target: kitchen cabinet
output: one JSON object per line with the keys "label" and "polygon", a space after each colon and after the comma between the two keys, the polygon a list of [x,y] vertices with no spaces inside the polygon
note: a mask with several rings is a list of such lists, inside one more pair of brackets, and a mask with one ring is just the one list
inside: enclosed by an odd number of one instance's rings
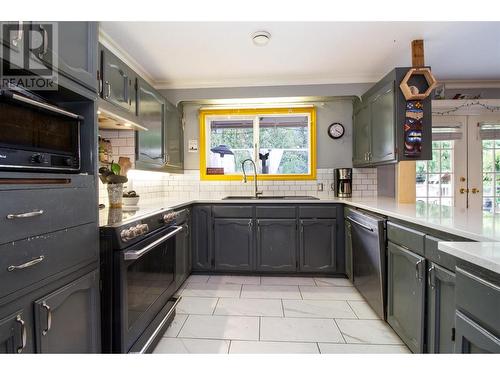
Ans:
{"label": "kitchen cabinet", "polygon": [[107,101],[134,115],[136,114],[136,98],[135,87],[136,75],[128,66],[109,50],[102,46],[100,48],[101,59],[100,78],[102,83],[101,92],[102,98]]}
{"label": "kitchen cabinet", "polygon": [[347,220],[345,220],[345,235],[344,233],[345,239],[345,266],[346,274],[349,280],[353,281],[353,261],[352,242],[351,223]]}
{"label": "kitchen cabinet", "polygon": [[371,149],[371,144],[370,111],[369,105],[366,103],[358,103],[354,105],[353,126],[353,165],[359,167],[369,164],[369,153]]}
{"label": "kitchen cabinet", "polygon": [[428,270],[427,301],[428,302],[427,319],[427,329],[428,333],[427,350],[430,353],[453,353],[455,343],[454,339],[455,321],[455,274],[432,262]]}
{"label": "kitchen cabinet", "polygon": [[192,266],[193,271],[202,271],[211,270],[213,262],[212,237],[213,230],[212,217],[212,206],[194,206],[192,212],[192,234],[191,238]]}
{"label": "kitchen cabinet", "polygon": [[165,99],[152,87],[142,79],[140,77],[137,81],[137,114],[139,123],[148,129],[147,131],[136,131],[136,167],[140,169],[144,167],[156,167],[160,168],[164,166],[166,161],[165,154]]}
{"label": "kitchen cabinet", "polygon": [[99,297],[99,282],[98,271],[94,271],[35,301],[35,336],[38,352],[43,353],[98,353],[100,349]]}
{"label": "kitchen cabinet", "polygon": [[387,321],[413,353],[422,353],[424,348],[424,319],[425,297],[425,258],[416,254],[411,251],[389,241],[388,244],[388,283]]}
{"label": "kitchen cabinet", "polygon": [[299,252],[299,270],[302,272],[320,273],[333,272],[336,270],[336,240],[337,232],[335,219],[300,219]]}
{"label": "kitchen cabinet", "polygon": [[261,271],[292,272],[296,271],[297,265],[297,223],[295,219],[257,219],[257,225],[256,270]]}
{"label": "kitchen cabinet", "polygon": [[248,271],[253,269],[253,228],[254,226],[252,218],[246,219],[222,219],[216,218],[214,221],[214,244],[215,270],[220,271]]}
{"label": "kitchen cabinet", "polygon": [[455,352],[458,353],[483,354],[493,353],[500,354],[500,339],[488,331],[483,327],[462,313],[458,311],[456,313],[456,339]]}
{"label": "kitchen cabinet", "polygon": [[394,85],[394,81],[390,81],[387,85],[383,86],[379,92],[375,94],[369,103],[371,118],[371,144],[369,156],[370,163],[381,163],[395,160],[395,134]]}
{"label": "kitchen cabinet", "polygon": [[3,74],[9,70],[5,69],[11,66],[18,68],[24,68],[24,47],[25,43],[28,43],[29,22],[17,21],[19,22],[0,22],[2,39],[2,54]]}
{"label": "kitchen cabinet", "polygon": [[23,353],[34,353],[34,344],[33,344],[31,328],[33,326],[31,310],[27,308],[25,309],[21,309],[0,320],[0,354]]}
{"label": "kitchen cabinet", "polygon": [[165,131],[166,135],[165,139],[166,145],[166,164],[165,166],[166,170],[170,170],[174,171],[183,169],[184,137],[184,130],[183,126],[182,113],[176,106],[165,100]]}
{"label": "kitchen cabinet", "polygon": [[[406,101],[399,87],[400,83],[410,68],[406,66],[394,69],[362,95],[360,100],[355,101],[353,111],[353,167],[370,167],[408,160],[432,160],[431,144],[432,140],[431,100],[430,96],[422,101],[423,107],[422,132],[422,151],[419,157],[409,157],[404,154],[404,127],[406,111]],[[422,93],[427,86],[424,76],[416,76],[411,78],[411,84],[419,88]]]}
{"label": "kitchen cabinet", "polygon": [[[57,68],[60,73],[93,91],[97,93],[97,86],[98,54],[97,50],[98,44],[98,26],[97,22],[68,22],[57,22],[57,46],[52,46],[53,41],[50,34],[43,28],[43,24],[39,23],[33,23],[32,28],[42,35],[45,35],[43,42],[47,43],[47,47],[45,51],[42,49],[39,54],[40,60],[49,66],[53,66],[52,56],[51,52],[54,52],[57,59]],[[47,41],[44,40],[48,37]]]}

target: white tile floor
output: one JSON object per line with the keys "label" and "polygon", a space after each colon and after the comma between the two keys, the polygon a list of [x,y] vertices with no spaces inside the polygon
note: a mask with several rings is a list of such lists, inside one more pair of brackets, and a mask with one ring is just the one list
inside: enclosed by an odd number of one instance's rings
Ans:
{"label": "white tile floor", "polygon": [[410,353],[406,347],[390,327],[384,321],[380,320],[348,280],[331,278],[294,277],[224,276],[191,275],[178,293],[183,297],[177,308],[177,316],[155,349],[155,353],[321,353]]}

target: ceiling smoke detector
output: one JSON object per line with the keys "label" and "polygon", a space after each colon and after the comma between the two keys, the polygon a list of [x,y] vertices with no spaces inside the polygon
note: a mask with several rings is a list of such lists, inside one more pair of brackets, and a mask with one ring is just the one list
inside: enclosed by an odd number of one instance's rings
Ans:
{"label": "ceiling smoke detector", "polygon": [[252,39],[253,43],[257,46],[264,46],[268,44],[271,37],[271,35],[269,32],[263,31],[258,31],[252,34]]}

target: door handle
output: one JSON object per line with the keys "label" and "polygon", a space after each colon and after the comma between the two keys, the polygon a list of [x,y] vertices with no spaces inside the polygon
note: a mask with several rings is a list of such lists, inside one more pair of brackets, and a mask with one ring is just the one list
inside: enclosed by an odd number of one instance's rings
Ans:
{"label": "door handle", "polygon": [[40,209],[41,210],[36,210],[29,212],[18,214],[9,214],[5,217],[10,220],[21,218],[28,218],[42,215],[44,212],[44,211]]}
{"label": "door handle", "polygon": [[43,261],[44,260],[44,256],[42,255],[25,263],[18,265],[11,265],[7,267],[7,271],[10,272],[17,270],[28,268],[33,266]]}
{"label": "door handle", "polygon": [[424,259],[421,259],[415,264],[416,268],[416,278],[418,281],[422,281],[423,277],[422,273],[422,269],[421,265],[424,261]]}
{"label": "door handle", "polygon": [[48,306],[44,300],[42,303],[42,308],[45,308],[47,312],[47,317],[46,326],[47,328],[42,331],[42,335],[45,336],[51,328],[52,314],[51,309],[49,305]]}
{"label": "door handle", "polygon": [[26,347],[27,339],[27,334],[25,322],[22,318],[21,315],[17,315],[16,320],[16,322],[20,324],[21,330],[21,346],[16,349],[17,353],[21,353],[24,349]]}
{"label": "door handle", "polygon": [[479,193],[479,189],[475,188],[472,188],[471,190],[472,194],[474,194]]}
{"label": "door handle", "polygon": [[469,189],[462,188],[460,188],[459,192],[461,193],[459,194],[469,193]]}
{"label": "door handle", "polygon": [[40,24],[40,29],[41,29],[43,33],[42,40],[42,44],[43,46],[42,51],[43,52],[39,53],[39,58],[43,58],[47,53],[48,49],[48,31],[41,25]]}

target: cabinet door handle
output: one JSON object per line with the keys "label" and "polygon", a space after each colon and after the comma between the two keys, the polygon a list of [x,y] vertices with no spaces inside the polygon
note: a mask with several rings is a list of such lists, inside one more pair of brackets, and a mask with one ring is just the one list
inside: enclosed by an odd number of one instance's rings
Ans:
{"label": "cabinet door handle", "polygon": [[434,277],[435,267],[433,264],[428,270],[428,285],[432,288],[430,289],[434,289],[435,287]]}
{"label": "cabinet door handle", "polygon": [[106,99],[110,98],[111,94],[111,83],[110,85],[109,81],[105,81],[105,83],[107,90],[107,94],[106,92],[105,97]]}
{"label": "cabinet door handle", "polygon": [[52,315],[50,306],[45,303],[47,302],[43,301],[42,306],[42,307],[46,309],[47,313],[47,317],[46,326],[47,328],[42,331],[42,335],[44,335],[45,336],[51,328]]}
{"label": "cabinet door handle", "polygon": [[21,330],[21,346],[17,348],[17,353],[21,353],[24,349],[26,347],[27,339],[27,334],[25,322],[22,318],[21,315],[17,315],[16,320],[16,322],[20,324]]}
{"label": "cabinet door handle", "polygon": [[19,43],[23,38],[23,21],[19,21],[18,24],[18,28],[17,35],[11,42],[13,46],[17,47]]}
{"label": "cabinet door handle", "polygon": [[421,271],[422,269],[421,264],[425,261],[422,259],[415,264],[416,268],[416,279],[420,281],[422,281],[423,276]]}
{"label": "cabinet door handle", "polygon": [[10,220],[22,218],[27,218],[39,216],[43,214],[44,212],[44,211],[40,209],[41,210],[36,210],[29,212],[18,214],[9,214],[5,217]]}
{"label": "cabinet door handle", "polygon": [[43,261],[44,260],[44,256],[42,255],[25,263],[18,265],[11,265],[7,267],[7,271],[10,272],[17,270],[28,268],[33,266]]}
{"label": "cabinet door handle", "polygon": [[248,223],[248,228],[250,232],[252,229],[253,223],[251,218]]}
{"label": "cabinet door handle", "polygon": [[43,33],[42,40],[43,48],[41,53],[39,53],[39,58],[43,58],[47,53],[48,49],[48,31],[41,25],[40,24],[40,29],[41,29]]}

